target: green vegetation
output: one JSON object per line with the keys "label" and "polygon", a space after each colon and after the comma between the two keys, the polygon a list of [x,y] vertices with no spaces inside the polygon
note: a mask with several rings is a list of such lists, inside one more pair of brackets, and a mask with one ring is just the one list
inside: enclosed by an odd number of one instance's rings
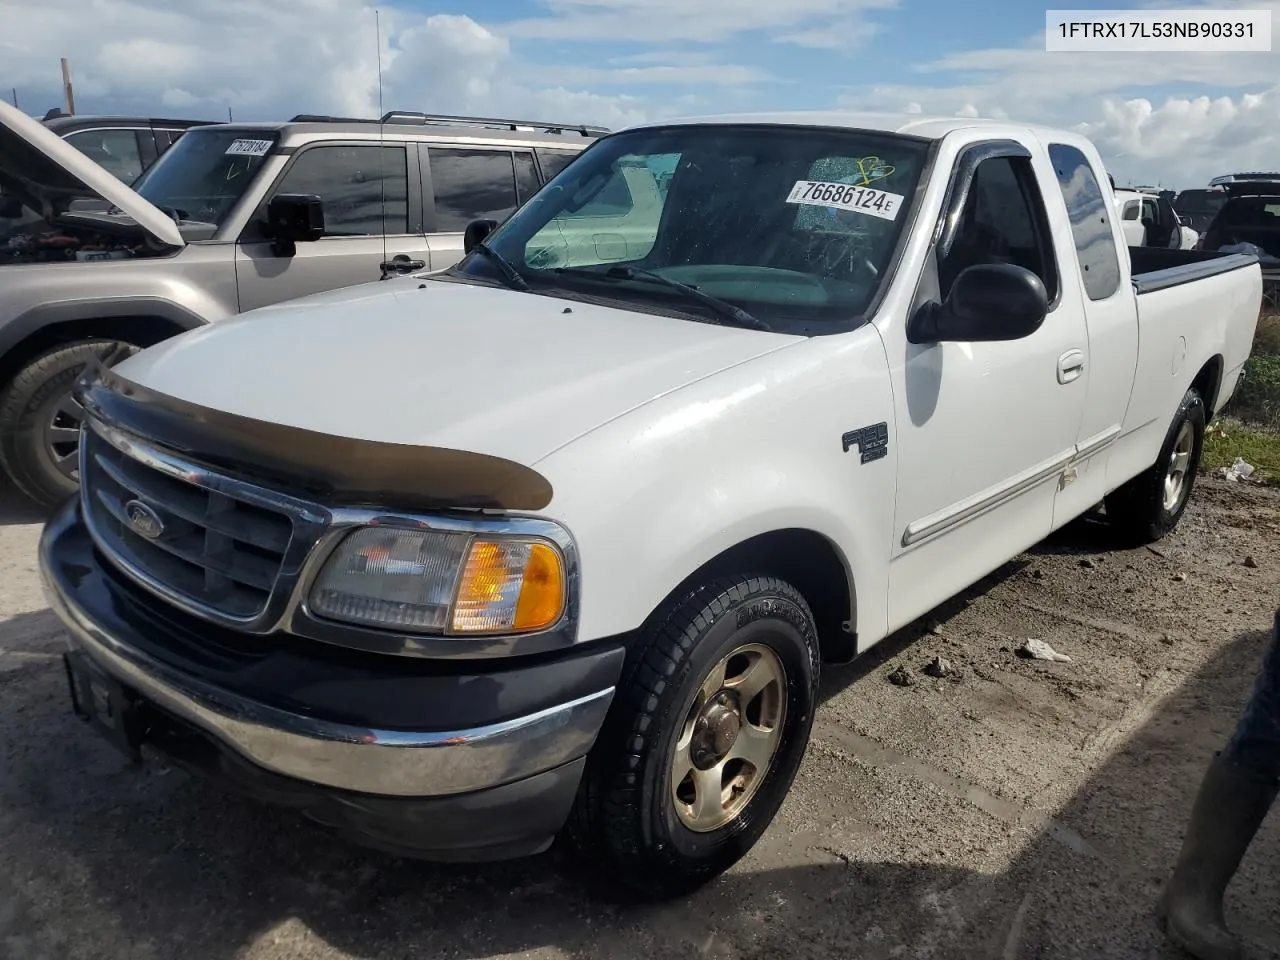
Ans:
{"label": "green vegetation", "polygon": [[1232,400],[1223,412],[1223,417],[1212,425],[1205,438],[1202,471],[1215,471],[1230,465],[1239,457],[1256,468],[1254,478],[1274,483],[1280,482],[1280,313],[1268,313],[1260,317],[1255,336],[1252,355],[1246,364]]}

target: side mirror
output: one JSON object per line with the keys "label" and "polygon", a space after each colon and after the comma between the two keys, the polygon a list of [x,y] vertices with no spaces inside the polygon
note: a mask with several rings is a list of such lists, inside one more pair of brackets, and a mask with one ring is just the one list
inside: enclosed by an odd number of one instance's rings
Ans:
{"label": "side mirror", "polygon": [[315,195],[280,194],[273,197],[267,207],[267,226],[268,234],[276,244],[281,255],[289,256],[293,254],[296,242],[314,242],[325,235],[324,214],[321,198]]}
{"label": "side mirror", "polygon": [[945,302],[925,304],[912,319],[908,338],[912,343],[1006,341],[1021,339],[1034,333],[1043,323],[1048,311],[1048,296],[1042,280],[1028,269],[1012,264],[981,264],[966,268],[957,277]]}
{"label": "side mirror", "polygon": [[491,219],[478,219],[470,222],[464,230],[464,254],[469,255],[477,245],[486,239],[498,225],[498,221]]}

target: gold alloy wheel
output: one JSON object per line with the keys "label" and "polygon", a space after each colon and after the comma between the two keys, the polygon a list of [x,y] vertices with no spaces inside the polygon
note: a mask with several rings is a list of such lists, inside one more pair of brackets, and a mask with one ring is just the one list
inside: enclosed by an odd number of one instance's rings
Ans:
{"label": "gold alloy wheel", "polygon": [[709,832],[725,825],[743,811],[765,778],[776,755],[785,721],[786,705],[786,674],[780,659],[769,647],[753,642],[734,649],[710,670],[695,697],[675,745],[671,766],[671,786],[676,812],[683,825],[694,832]]}

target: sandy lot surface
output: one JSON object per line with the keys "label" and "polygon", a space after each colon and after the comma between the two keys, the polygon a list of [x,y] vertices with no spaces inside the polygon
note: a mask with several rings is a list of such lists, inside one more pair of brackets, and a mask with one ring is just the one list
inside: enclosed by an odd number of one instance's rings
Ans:
{"label": "sandy lot surface", "polygon": [[[0,956],[17,960],[99,958],[212,960],[286,958],[847,958],[1172,958],[1151,912],[1171,865],[1201,772],[1233,724],[1261,657],[1280,587],[1280,492],[1202,480],[1183,526],[1157,550],[1116,550],[1100,524],[1082,520],[849,667],[828,670],[813,744],[791,796],[759,847],[728,875],[686,901],[658,906],[631,904],[558,853],[506,865],[460,868],[400,861],[345,845],[291,816],[222,795],[176,771],[151,766],[134,771],[69,714],[58,655],[62,632],[40,597],[34,555],[40,520],[4,494],[0,511]],[[1252,956],[1280,958],[1280,812],[1273,814],[1229,893],[1229,917],[1250,940]],[[1011,651],[1029,636],[1045,639],[1073,663],[1022,660]],[[958,675],[934,680],[920,671],[935,656],[948,658]],[[902,665],[915,683],[896,687],[886,676]]]}

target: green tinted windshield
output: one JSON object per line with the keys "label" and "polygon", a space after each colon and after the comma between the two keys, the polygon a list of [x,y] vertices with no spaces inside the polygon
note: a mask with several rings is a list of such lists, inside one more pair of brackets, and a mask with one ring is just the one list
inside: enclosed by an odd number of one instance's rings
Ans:
{"label": "green tinted windshield", "polygon": [[[875,297],[895,255],[929,149],[925,141],[890,134],[797,126],[675,126],[616,133],[587,149],[490,237],[487,246],[509,262],[536,292],[568,292],[697,315],[703,310],[671,289],[640,278],[639,271],[657,273],[746,310],[777,328],[823,333],[859,318]],[[456,271],[464,276],[495,277],[492,257],[468,257]]]}
{"label": "green tinted windshield", "polygon": [[187,132],[133,185],[133,189],[156,207],[177,214],[180,219],[220,225],[234,207],[275,145],[275,132],[196,128]]}

